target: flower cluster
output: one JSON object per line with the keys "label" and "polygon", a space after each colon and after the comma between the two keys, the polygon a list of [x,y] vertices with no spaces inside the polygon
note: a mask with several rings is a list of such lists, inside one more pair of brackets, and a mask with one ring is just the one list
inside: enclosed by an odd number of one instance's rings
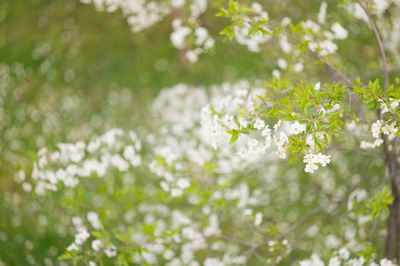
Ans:
{"label": "flower cluster", "polygon": [[306,163],[305,172],[313,173],[318,169],[318,165],[316,164],[320,164],[323,168],[324,167],[331,161],[331,156],[329,155],[324,155],[321,153],[317,153],[319,154],[306,154],[304,157],[304,163]]}
{"label": "flower cluster", "polygon": [[336,256],[331,257],[326,263],[316,254],[312,254],[310,258],[299,262],[299,266],[338,266],[342,265],[351,266],[361,266],[365,265],[376,266],[395,266],[395,263],[387,259],[382,259],[377,263],[373,261],[368,262],[363,256],[357,257],[351,257],[348,249],[344,247],[338,250]]}
{"label": "flower cluster", "polygon": [[[251,18],[249,17],[245,17],[241,26],[234,26],[235,36],[235,40],[240,44],[246,46],[249,51],[254,52],[260,52],[260,46],[269,40],[269,36],[259,31],[254,34],[250,34],[253,27],[252,25],[262,21],[264,21],[268,18],[268,14],[259,3],[255,2],[250,6],[254,12]],[[271,32],[266,25],[262,25],[264,31]]]}
{"label": "flower cluster", "polygon": [[[32,178],[36,183],[35,192],[42,195],[46,190],[50,190],[57,191],[57,183],[61,183],[68,187],[76,187],[79,183],[79,178],[87,178],[94,174],[99,177],[105,177],[108,168],[116,168],[120,171],[127,171],[130,166],[135,167],[141,165],[141,158],[139,154],[141,147],[141,143],[133,131],[126,133],[120,129],[111,129],[103,135],[94,139],[87,144],[81,141],[74,143],[62,143],[58,144],[58,150],[50,153],[45,147],[38,152],[38,161],[33,165]],[[124,142],[127,138],[129,142]]]}
{"label": "flower cluster", "polygon": [[[192,23],[191,27],[183,25],[183,22],[179,17],[172,22],[173,30],[170,36],[171,42],[176,48],[185,52],[185,56],[188,61],[192,63],[197,62],[199,55],[213,48],[215,42],[213,38],[209,34],[207,29]],[[192,44],[188,40],[194,35],[194,40]],[[189,48],[191,49],[184,49]]]}
{"label": "flower cluster", "polygon": [[362,141],[360,143],[360,148],[363,149],[367,150],[368,149],[374,149],[382,145],[383,143],[383,139],[379,139],[381,138],[374,140],[374,142]]}
{"label": "flower cluster", "polygon": [[383,133],[384,135],[388,135],[389,140],[392,140],[395,136],[396,132],[397,134],[398,128],[396,127],[396,123],[394,122],[390,124],[385,124],[385,126],[381,120],[378,120],[372,124],[371,129],[372,136],[377,139],[381,138],[380,137],[380,133]]}
{"label": "flower cluster", "polygon": [[87,4],[94,4],[96,9],[100,11],[114,12],[120,9],[126,18],[133,32],[139,32],[153,25],[163,19],[170,11],[169,7],[166,3],[153,1],[141,0],[127,0],[123,1],[113,0],[81,0],[82,3]]}
{"label": "flower cluster", "polygon": [[[269,120],[260,115],[259,109],[265,107],[270,108],[269,104],[260,99],[259,95],[265,95],[265,90],[246,81],[214,85],[209,93],[203,88],[197,88],[182,84],[163,90],[155,100],[152,106],[153,127],[146,138],[150,152],[146,159],[150,159],[148,165],[153,175],[149,175],[145,193],[150,199],[147,205],[141,202],[133,209],[119,215],[124,217],[117,227],[122,231],[118,236],[126,235],[125,243],[143,248],[141,254],[135,252],[132,256],[134,261],[139,264],[157,264],[164,262],[168,265],[192,264],[229,265],[246,263],[246,258],[237,244],[226,243],[218,238],[224,235],[223,216],[219,216],[218,204],[228,204],[237,220],[243,220],[251,226],[262,230],[268,225],[270,217],[266,208],[274,208],[275,196],[278,202],[287,200],[287,194],[292,202],[300,199],[298,173],[291,173],[289,180],[277,177],[273,163],[275,159],[285,157],[292,138],[308,138],[309,147],[313,147],[313,136],[307,137],[306,124],[299,120],[283,121]],[[57,173],[58,169],[68,168],[67,164],[77,165],[78,171],[75,177],[79,182],[84,162],[93,157],[110,158],[115,154],[129,165],[127,167],[120,159],[110,160],[106,168],[112,167],[121,172],[125,172],[131,165],[137,167],[141,145],[136,134],[114,129],[87,143],[59,144],[59,151],[52,153],[42,150],[36,167],[42,172]],[[82,243],[91,242],[86,248],[93,253],[100,253],[111,258],[121,246],[116,247],[97,235],[90,236],[89,231],[77,228],[76,240],[69,249],[81,252],[84,249]],[[306,172],[328,164],[331,158],[327,155],[310,153],[305,156]],[[247,169],[261,169],[262,175],[254,179],[255,184],[250,184],[242,178],[236,179]],[[324,177],[323,187],[324,197],[341,187],[335,185],[335,181],[329,174]],[[92,228],[98,230],[102,225],[96,213],[90,212],[86,216]],[[236,142],[229,145],[233,130],[248,130],[247,134],[238,134]],[[337,246],[340,242],[332,233],[329,237],[328,245]],[[170,200],[185,203],[183,209],[170,206]],[[336,106],[319,111],[322,116],[340,108]],[[97,164],[95,170],[88,171],[97,175],[104,173]],[[317,196],[309,195],[303,201],[313,202]],[[317,227],[312,227],[306,232],[310,236],[314,233]],[[249,241],[259,242],[259,238],[248,235]],[[283,232],[288,226],[288,222],[278,228]],[[317,83],[313,88],[317,91],[321,90],[321,85]],[[198,256],[204,252],[208,254],[206,258]],[[271,259],[275,260],[281,256],[274,254]],[[278,192],[283,186],[287,193]],[[154,204],[155,200],[161,201],[160,205]],[[281,216],[285,221],[291,217]],[[201,192],[196,188],[201,185]],[[292,217],[299,217],[295,212]],[[273,250],[272,243],[268,250]],[[166,200],[165,195],[172,196]],[[96,160],[100,163],[104,160]]]}
{"label": "flower cluster", "polygon": [[[74,242],[67,247],[67,251],[72,251],[77,252],[84,251],[85,247],[84,243],[92,236],[88,231],[86,226],[84,224],[84,220],[77,216],[72,217],[72,222],[77,232],[74,238]],[[102,240],[95,238],[91,243],[90,247],[92,248],[93,252],[98,253],[101,249],[108,258],[117,256],[117,249],[113,244],[106,245]],[[99,226],[100,222],[97,213],[89,212],[87,216],[88,221],[94,229],[101,229],[97,226]],[[91,265],[97,265],[92,262]]]}
{"label": "flower cluster", "polygon": [[[325,24],[325,19],[323,13],[326,12],[327,4],[324,2],[322,2],[318,19],[319,23],[309,20],[303,22],[302,26],[306,33],[302,38],[310,43],[308,43],[309,48],[313,51],[317,51],[322,56],[326,56],[335,53],[337,49],[337,45],[333,42],[336,40],[342,40],[348,38],[348,31],[336,21],[330,28],[330,30],[326,30],[321,33],[321,25]],[[321,34],[322,39],[318,41],[314,40],[314,36],[320,34]]]}
{"label": "flower cluster", "polygon": [[[300,23],[301,28],[294,36],[292,33],[286,34],[281,34],[278,36],[279,42],[279,46],[283,53],[284,54],[290,55],[290,60],[293,61],[293,65],[289,66],[288,62],[282,57],[277,60],[278,67],[283,70],[290,69],[294,72],[297,73],[301,72],[304,68],[304,60],[300,55],[299,50],[294,48],[294,46],[291,42],[293,38],[297,41],[306,43],[309,50],[316,52],[323,57],[333,54],[337,51],[338,47],[335,41],[347,39],[348,35],[348,31],[339,23],[335,21],[331,26],[326,26],[326,15],[328,4],[324,1],[322,1],[317,21],[309,19]],[[285,31],[290,32],[290,26],[293,20],[289,17],[284,17],[281,22],[281,25]]]}
{"label": "flower cluster", "polygon": [[[266,150],[275,146],[275,150],[272,154],[276,154],[281,159],[285,159],[287,155],[287,150],[290,136],[295,136],[301,134],[305,134],[306,125],[297,121],[291,122],[283,122],[279,120],[271,127],[263,120],[259,116],[256,111],[256,106],[265,105],[258,97],[264,95],[265,91],[261,89],[250,90],[246,89],[233,90],[233,94],[221,97],[212,97],[211,105],[202,109],[202,125],[209,133],[211,144],[214,149],[218,149],[225,146],[229,146],[230,139],[234,136],[237,140],[237,146],[239,150],[237,154],[240,158],[252,161],[256,161],[262,158],[271,158],[271,154],[266,156]],[[305,158],[306,167],[305,171],[311,173],[318,169],[317,163],[324,167],[330,162],[330,156],[319,154],[314,155],[308,154]],[[314,141],[312,135],[307,135],[307,143],[314,148]],[[338,109],[335,107],[329,110],[323,110],[322,113],[332,112]],[[251,131],[251,134],[236,133],[240,131]]]}

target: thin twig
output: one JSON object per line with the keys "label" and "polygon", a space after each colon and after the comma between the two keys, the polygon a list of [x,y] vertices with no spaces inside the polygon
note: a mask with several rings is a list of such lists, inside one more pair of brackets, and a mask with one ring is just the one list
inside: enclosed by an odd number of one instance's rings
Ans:
{"label": "thin twig", "polygon": [[384,83],[384,88],[385,92],[388,89],[389,85],[389,74],[387,60],[384,47],[379,33],[368,9],[363,1],[359,0],[357,0],[358,3],[362,9],[363,9],[367,16],[371,27],[374,33],[376,39],[378,43],[380,52],[383,62],[383,68],[385,84]]}

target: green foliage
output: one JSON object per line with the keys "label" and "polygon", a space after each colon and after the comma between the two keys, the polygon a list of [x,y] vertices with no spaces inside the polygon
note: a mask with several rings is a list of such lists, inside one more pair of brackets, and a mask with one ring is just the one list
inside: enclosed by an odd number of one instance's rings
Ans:
{"label": "green foliage", "polygon": [[252,16],[256,13],[253,9],[240,4],[234,0],[230,0],[228,8],[221,8],[221,11],[216,14],[218,16],[229,18],[231,22],[229,26],[226,27],[219,33],[224,36],[224,40],[232,40],[235,36],[235,27],[242,28],[245,22],[250,25],[249,35],[265,34],[269,35],[271,32],[265,28],[268,23],[268,16],[261,19],[253,19]]}

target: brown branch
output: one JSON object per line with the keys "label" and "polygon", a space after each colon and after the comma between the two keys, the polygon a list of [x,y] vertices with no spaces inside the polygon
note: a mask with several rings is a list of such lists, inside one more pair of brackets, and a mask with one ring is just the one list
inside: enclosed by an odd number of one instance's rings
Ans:
{"label": "brown branch", "polygon": [[[391,182],[392,193],[394,200],[390,206],[390,214],[387,221],[387,234],[385,242],[384,253],[385,257],[391,259],[394,253],[396,254],[396,258],[399,263],[400,259],[400,219],[400,215],[399,211],[400,205],[400,186],[397,172],[398,168],[396,155],[389,148],[388,140],[383,133],[382,136],[384,143],[384,147],[385,161],[389,171]],[[358,3],[365,12],[368,18],[371,27],[378,43],[379,48],[383,63],[383,70],[385,83],[384,86],[384,91],[387,91],[389,84],[389,71],[384,47],[381,38],[374,22],[364,2],[357,0]],[[378,119],[382,119],[382,114],[380,109],[378,109]]]}
{"label": "brown branch", "polygon": [[383,62],[383,67],[384,77],[385,83],[384,88],[385,92],[388,89],[389,85],[389,74],[387,60],[384,47],[379,33],[373,20],[370,13],[369,13],[368,9],[363,1],[359,0],[357,0],[358,3],[367,15],[370,25],[374,33],[376,40],[377,40],[380,52]]}

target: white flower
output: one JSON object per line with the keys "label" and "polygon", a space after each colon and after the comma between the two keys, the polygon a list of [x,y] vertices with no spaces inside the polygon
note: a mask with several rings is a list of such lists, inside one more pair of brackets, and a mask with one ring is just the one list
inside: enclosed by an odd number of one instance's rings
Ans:
{"label": "white flower", "polygon": [[320,89],[321,83],[319,82],[317,82],[314,87],[315,92],[316,91],[319,91]]}
{"label": "white flower", "polygon": [[231,130],[234,129],[238,129],[238,128],[234,120],[234,117],[229,115],[225,115],[222,119],[222,123],[228,128]]}
{"label": "white flower", "polygon": [[280,57],[277,61],[278,66],[282,69],[286,69],[287,67],[287,63],[285,59],[281,58]]}
{"label": "white flower", "polygon": [[341,262],[339,258],[338,257],[334,257],[330,259],[329,262],[328,266],[340,266],[341,264]]}
{"label": "white flower", "polygon": [[393,125],[395,124],[390,124],[392,125],[386,125],[382,127],[382,132],[387,135],[391,134],[395,134],[397,132],[397,128]]}
{"label": "white flower", "polygon": [[279,120],[273,127],[275,132],[276,131],[279,129],[280,129],[281,125],[281,120]]}
{"label": "white flower", "polygon": [[277,146],[280,147],[284,148],[286,143],[288,143],[289,140],[286,134],[284,133],[280,133],[279,137],[274,136],[274,140]]}
{"label": "white flower", "polygon": [[380,265],[383,266],[393,266],[396,264],[393,264],[390,260],[386,259],[381,259],[380,261]]}
{"label": "white flower", "polygon": [[348,31],[344,28],[338,23],[334,23],[331,28],[335,35],[335,38],[338,39],[346,39],[348,35]]}
{"label": "white flower", "polygon": [[296,121],[296,122],[291,125],[290,130],[290,134],[292,134],[296,135],[301,133],[301,132],[305,131],[306,127],[304,124],[300,124],[300,123]]}
{"label": "white flower", "polygon": [[32,190],[32,185],[30,183],[24,182],[22,185],[23,190],[26,192],[31,192]]}
{"label": "white flower", "polygon": [[188,179],[184,178],[180,178],[177,182],[177,186],[182,189],[185,189],[189,187],[190,185],[190,183]]}
{"label": "white flower", "polygon": [[91,223],[92,227],[96,229],[100,229],[101,228],[101,224],[98,216],[97,213],[91,211],[91,212],[88,213],[87,216],[88,221]]}
{"label": "white flower", "polygon": [[331,160],[331,156],[329,155],[323,155],[322,153],[314,154],[309,153],[304,156],[303,161],[304,162],[306,163],[305,172],[311,173],[316,172],[314,171],[318,169],[318,165],[316,164],[321,164],[322,167],[325,167]]}
{"label": "white flower", "polygon": [[251,148],[257,147],[259,143],[260,142],[256,139],[250,139],[248,142],[248,146]]}
{"label": "white flower", "polygon": [[280,71],[275,69],[275,70],[272,71],[272,77],[275,79],[280,79]]}
{"label": "white flower", "polygon": [[400,102],[400,100],[395,100],[391,102],[390,105],[390,106],[393,111],[399,106]]}
{"label": "white flower", "polygon": [[318,166],[314,164],[310,163],[306,164],[306,166],[304,170],[306,171],[304,172],[310,173],[314,173],[318,168]]}
{"label": "white flower", "polygon": [[238,118],[239,124],[242,126],[240,127],[245,127],[246,128],[248,126],[249,122],[245,119],[241,117]]}
{"label": "white flower", "polygon": [[167,260],[171,260],[173,258],[175,254],[171,249],[167,249],[163,254],[163,258]]}
{"label": "white flower", "polygon": [[327,5],[327,4],[324,0],[321,4],[320,9],[318,15],[318,21],[320,24],[324,24],[325,22],[326,13]]}
{"label": "white flower", "polygon": [[380,120],[378,120],[372,125],[371,130],[372,134],[374,138],[379,138],[379,135],[382,124],[382,121]]}
{"label": "white flower", "polygon": [[318,153],[316,157],[316,162],[321,164],[324,168],[329,162],[330,164],[331,159],[331,155],[324,155],[320,153]]}
{"label": "white flower", "polygon": [[222,262],[217,258],[206,258],[203,264],[205,266],[223,266],[226,264]]}
{"label": "white flower", "polygon": [[79,247],[74,243],[73,243],[67,247],[68,252],[69,251],[74,250],[78,251],[79,249]]}
{"label": "white flower", "polygon": [[266,137],[271,135],[271,130],[268,125],[266,126],[265,126],[261,133],[262,136]]}
{"label": "white flower", "polygon": [[375,141],[373,143],[365,141],[361,141],[360,146],[361,149],[373,149],[382,145],[383,143],[383,139],[377,138],[379,139],[375,139]]}
{"label": "white flower", "polygon": [[338,48],[336,44],[330,40],[324,40],[319,43],[320,52],[321,56],[324,56],[335,53],[337,49]]}
{"label": "white flower", "polygon": [[340,250],[339,248],[338,254],[341,259],[346,260],[350,257],[350,252],[346,249],[348,248],[341,248]]}
{"label": "white flower", "polygon": [[111,245],[112,246],[108,246],[104,251],[107,257],[115,257],[117,255],[117,251],[116,247]]}
{"label": "white flower", "polygon": [[90,234],[88,233],[86,229],[84,229],[81,231],[76,235],[75,236],[75,243],[78,245],[80,245],[84,243],[90,236]]}
{"label": "white flower", "polygon": [[262,223],[263,215],[262,213],[258,212],[255,217],[254,225],[257,226],[258,226]]}
{"label": "white flower", "polygon": [[302,71],[304,67],[302,63],[297,63],[293,66],[293,70],[297,73],[301,72]]}
{"label": "white flower", "polygon": [[253,126],[255,126],[253,127],[259,130],[263,129],[265,126],[265,122],[263,120],[259,119],[257,119]]}
{"label": "white flower", "polygon": [[241,158],[245,158],[248,157],[248,151],[245,149],[243,149],[237,153]]}
{"label": "white flower", "polygon": [[89,264],[87,265],[92,266],[96,266],[96,263],[92,261],[89,261]]}
{"label": "white flower", "polygon": [[280,159],[286,159],[286,149],[282,148],[278,148],[278,149],[277,153]]}
{"label": "white flower", "polygon": [[93,239],[91,246],[93,250],[98,251],[101,249],[102,245],[102,241],[98,239],[94,240]]}
{"label": "white flower", "polygon": [[23,170],[19,170],[21,171],[18,171],[17,176],[16,174],[15,180],[19,183],[25,180],[25,172]]}

